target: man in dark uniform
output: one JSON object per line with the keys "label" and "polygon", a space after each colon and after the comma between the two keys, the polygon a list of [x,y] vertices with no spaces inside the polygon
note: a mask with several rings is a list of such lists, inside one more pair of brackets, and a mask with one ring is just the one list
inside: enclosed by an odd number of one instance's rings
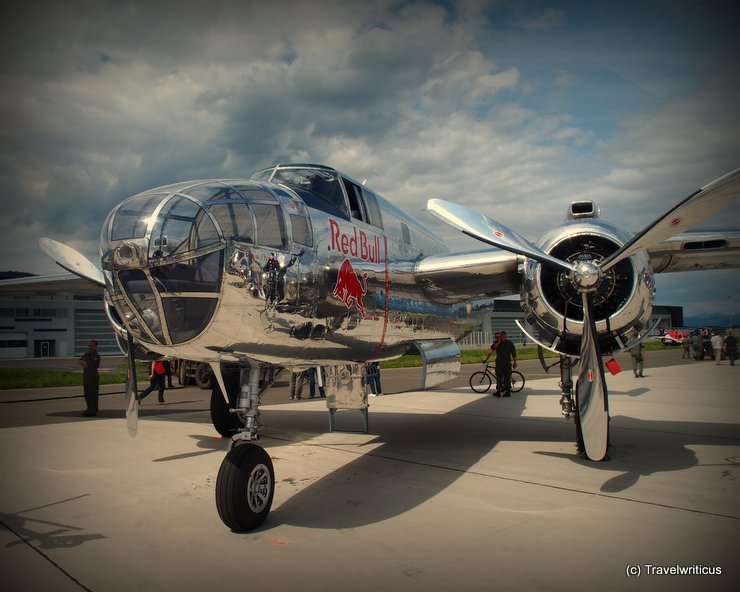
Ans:
{"label": "man in dark uniform", "polygon": [[87,408],[83,415],[87,417],[96,417],[98,410],[99,382],[99,375],[98,370],[100,363],[100,356],[97,352],[97,340],[91,340],[88,344],[88,350],[78,361],[78,365],[83,368],[83,390]]}
{"label": "man in dark uniform", "polygon": [[496,391],[493,396],[500,397],[511,397],[511,386],[512,364],[515,369],[517,365],[516,358],[516,349],[514,343],[507,339],[507,332],[501,331],[497,340],[492,347],[496,354],[495,367],[497,380]]}

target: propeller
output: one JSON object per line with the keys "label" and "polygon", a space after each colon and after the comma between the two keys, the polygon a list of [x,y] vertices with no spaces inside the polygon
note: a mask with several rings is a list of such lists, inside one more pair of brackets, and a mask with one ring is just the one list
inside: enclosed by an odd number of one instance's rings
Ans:
{"label": "propeller", "polygon": [[427,210],[441,221],[480,241],[526,257],[568,273],[582,298],[584,313],[584,326],[580,352],[580,372],[576,381],[577,421],[579,440],[583,442],[585,456],[596,461],[605,459],[608,445],[608,397],[595,322],[593,296],[606,270],[640,250],[672,237],[704,220],[735,200],[740,192],[740,169],[736,169],[701,188],[659,217],[614,253],[599,263],[591,260],[581,260],[571,263],[555,258],[505,226],[481,214],[454,203],[438,199],[428,200]]}
{"label": "propeller", "polygon": [[105,287],[105,281],[102,271],[98,268],[83,255],[71,247],[50,238],[44,237],[39,240],[39,246],[46,255],[61,267],[72,273],[101,287]]}
{"label": "propeller", "polygon": [[593,292],[583,290],[582,295],[584,314],[584,332],[581,340],[580,361],[580,371],[575,384],[575,394],[578,412],[579,431],[587,457],[595,461],[603,460],[606,456],[608,444],[608,395],[595,323],[593,305]]}
{"label": "propeller", "polygon": [[128,433],[132,438],[137,435],[138,423],[139,401],[137,388],[136,369],[136,364],[134,356],[134,342],[130,330],[127,333],[127,353],[128,373],[126,383],[126,394],[127,402],[126,417]]}
{"label": "propeller", "polygon": [[630,256],[639,250],[649,247],[670,238],[695,226],[727,206],[738,197],[740,190],[740,167],[709,183],[686,198],[652,222],[614,253],[601,262],[601,268],[604,272],[624,259]]}

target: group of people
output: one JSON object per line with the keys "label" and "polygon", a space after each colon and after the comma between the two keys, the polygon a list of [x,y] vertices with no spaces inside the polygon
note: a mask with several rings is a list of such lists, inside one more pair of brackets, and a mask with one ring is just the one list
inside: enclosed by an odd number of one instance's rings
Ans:
{"label": "group of people", "polygon": [[[309,386],[309,399],[316,398],[316,388],[318,384],[319,398],[326,398],[324,383],[325,379],[323,369],[319,367],[321,374],[320,378],[318,368],[313,366],[303,372],[291,372],[289,391],[291,400],[302,399],[302,393],[304,385],[308,382]],[[367,382],[370,391],[368,396],[380,396],[383,394],[380,380],[380,366],[378,362],[369,362],[367,366],[366,374]]]}
{"label": "group of people", "polygon": [[307,381],[309,385],[309,398],[316,398],[316,387],[318,387],[319,398],[325,398],[324,376],[323,369],[321,369],[321,377],[319,375],[316,367],[310,367],[309,369],[301,372],[291,372],[289,391],[291,399],[301,399],[303,387]]}
{"label": "group of people", "polygon": [[[710,342],[716,364],[719,365],[723,356],[728,358],[731,366],[735,366],[735,362],[738,358],[737,341],[733,330],[728,330],[726,337],[723,338],[720,334],[716,333],[710,337]],[[687,335],[682,340],[682,347],[683,351],[682,358],[690,359],[692,347],[694,351],[693,355],[694,359],[701,359],[704,347],[704,339],[709,336],[706,329],[702,332],[698,333],[692,337]]]}

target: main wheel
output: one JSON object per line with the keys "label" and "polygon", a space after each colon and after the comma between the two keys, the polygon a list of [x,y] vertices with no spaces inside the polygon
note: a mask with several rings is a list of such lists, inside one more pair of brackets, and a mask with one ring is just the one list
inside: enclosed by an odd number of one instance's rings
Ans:
{"label": "main wheel", "polygon": [[489,390],[491,386],[492,382],[490,374],[486,372],[482,371],[477,371],[470,376],[469,383],[470,387],[474,392],[479,393],[483,393]]}
{"label": "main wheel", "polygon": [[195,382],[198,387],[204,390],[213,389],[216,382],[217,382],[214,378],[209,365],[205,363],[198,363],[196,367],[195,378]]}
{"label": "main wheel", "polygon": [[525,379],[523,375],[518,371],[512,371],[511,378],[511,392],[514,393],[521,391],[525,383]]}
{"label": "main wheel", "polygon": [[273,465],[270,457],[264,449],[252,443],[245,443],[234,448],[227,453],[219,470],[216,483],[216,506],[221,519],[231,530],[239,532],[254,529],[263,523],[269,513],[274,496],[275,482]]}
{"label": "main wheel", "polygon": [[214,381],[215,383],[211,396],[210,407],[211,419],[215,429],[221,435],[225,437],[230,437],[243,425],[236,413],[229,412],[235,405],[239,390],[239,372],[224,373],[224,374],[223,376],[230,404],[227,404],[223,397],[218,381]]}
{"label": "main wheel", "polygon": [[187,371],[187,363],[183,360],[179,360],[178,363],[177,376],[178,382],[180,386],[187,386],[189,382]]}

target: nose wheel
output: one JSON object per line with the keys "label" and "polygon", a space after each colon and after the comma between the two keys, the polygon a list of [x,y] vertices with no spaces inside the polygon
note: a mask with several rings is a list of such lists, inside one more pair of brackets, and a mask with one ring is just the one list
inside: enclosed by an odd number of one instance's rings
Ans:
{"label": "nose wheel", "polygon": [[247,442],[232,448],[223,459],[216,481],[216,504],[219,515],[226,526],[237,532],[252,530],[262,524],[269,513],[273,501],[275,485],[274,469],[269,455],[263,448],[255,444]]}

